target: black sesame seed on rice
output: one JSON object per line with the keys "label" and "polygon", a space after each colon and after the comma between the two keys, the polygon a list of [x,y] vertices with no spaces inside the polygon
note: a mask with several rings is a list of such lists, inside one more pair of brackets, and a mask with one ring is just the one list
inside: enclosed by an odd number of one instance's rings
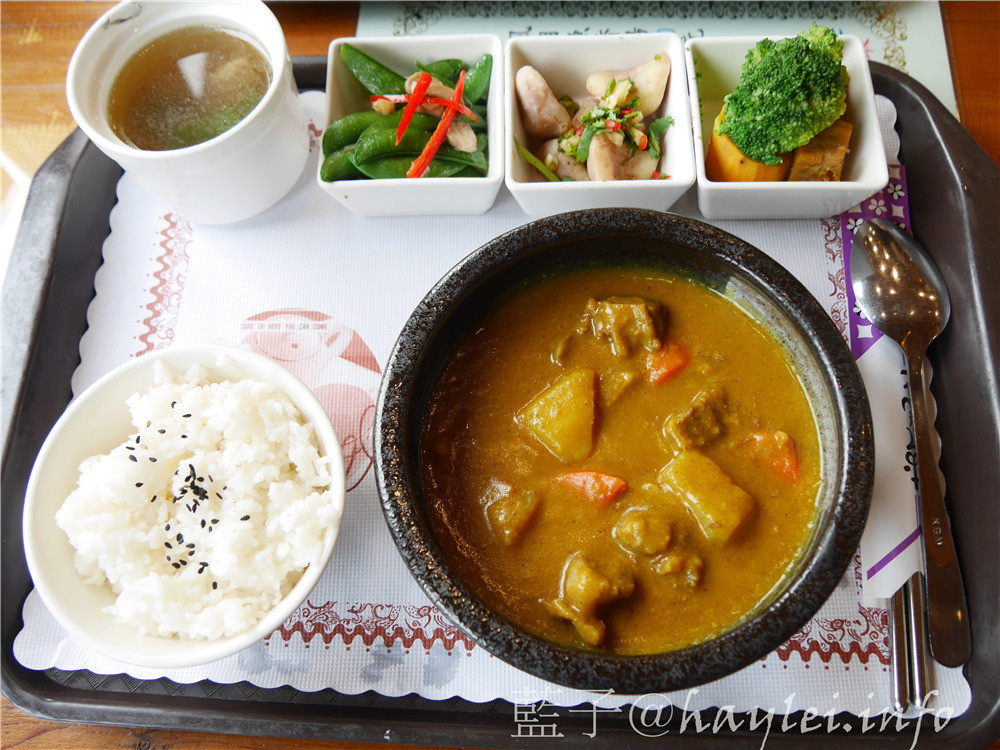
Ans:
{"label": "black sesame seed on rice", "polygon": [[247,521],[250,519],[250,515],[248,514],[249,515],[245,515],[239,520],[243,521]]}
{"label": "black sesame seed on rice", "polygon": [[137,459],[135,455],[133,454],[129,454],[129,459],[134,462],[137,462]]}
{"label": "black sesame seed on rice", "polygon": [[173,568],[178,569],[181,567],[180,563],[176,562],[173,562],[172,565]]}
{"label": "black sesame seed on rice", "polygon": [[213,581],[212,585],[212,589],[214,590],[218,588],[218,583],[217,581]]}

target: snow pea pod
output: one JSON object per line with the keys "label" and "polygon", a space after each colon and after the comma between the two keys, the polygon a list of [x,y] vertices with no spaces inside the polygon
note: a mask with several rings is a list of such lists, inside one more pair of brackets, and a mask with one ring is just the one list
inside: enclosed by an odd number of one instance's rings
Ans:
{"label": "snow pea pod", "polygon": [[372,110],[367,110],[359,112],[352,113],[338,119],[331,123],[324,132],[322,144],[324,156],[328,156],[332,153],[350,144],[354,143],[364,130],[386,116]]}
{"label": "snow pea pod", "polygon": [[354,161],[353,154],[356,145],[352,143],[334,151],[325,158],[320,170],[320,176],[323,181],[329,182],[339,180],[357,179],[364,176]]}
{"label": "snow pea pod", "polygon": [[[402,157],[407,161],[407,167],[423,150],[431,136],[431,131],[412,128],[408,129],[397,146],[395,141],[396,135],[394,130],[377,124],[366,130],[358,139],[353,157],[358,167],[363,171],[365,165],[371,162],[387,158]],[[448,144],[443,144],[434,156],[434,162],[446,162],[474,168],[482,174],[488,172],[488,162],[484,152],[486,144],[486,136],[477,136],[477,150],[473,152],[458,151]]]}
{"label": "snow pea pod", "polygon": [[493,57],[489,54],[484,54],[466,73],[464,96],[471,103],[479,102],[488,93],[492,69]]}
{"label": "snow pea pod", "polygon": [[423,65],[419,62],[415,62],[416,69],[420,71],[425,71],[443,83],[450,87],[454,88],[459,74],[465,66],[463,60],[451,58],[439,60]]}
{"label": "snow pea pod", "polygon": [[405,78],[352,45],[344,43],[341,48],[340,56],[343,63],[355,77],[371,94],[404,94]]}
{"label": "snow pea pod", "polygon": [[[365,176],[374,179],[405,179],[413,159],[408,156],[392,156],[373,160],[356,166]],[[423,177],[452,177],[470,168],[457,163],[441,161],[435,159],[429,166]]]}

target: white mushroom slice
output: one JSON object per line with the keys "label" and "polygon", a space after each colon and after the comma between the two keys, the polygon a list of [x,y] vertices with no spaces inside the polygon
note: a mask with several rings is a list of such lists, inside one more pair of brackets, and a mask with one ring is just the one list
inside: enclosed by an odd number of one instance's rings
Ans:
{"label": "white mushroom slice", "polygon": [[657,161],[648,150],[638,152],[633,156],[630,148],[626,144],[619,145],[606,133],[598,133],[591,141],[587,161],[587,170],[591,181],[628,180],[650,179],[657,166]]}
{"label": "white mushroom slice", "polygon": [[531,66],[523,66],[517,72],[515,78],[515,89],[520,106],[524,125],[529,134],[541,137],[550,138],[559,136],[569,128],[571,120],[569,113],[559,101],[540,73]]}
{"label": "white mushroom slice", "polygon": [[470,153],[476,151],[477,147],[476,135],[469,123],[464,121],[455,120],[451,124],[446,134],[446,139],[448,143],[458,151]]}
{"label": "white mushroom slice", "polygon": [[574,157],[567,154],[559,149],[559,139],[555,138],[545,142],[537,149],[536,156],[551,168],[549,156],[555,160],[555,167],[551,170],[561,179],[569,178],[575,181],[586,181],[590,180],[586,166]]}
{"label": "white mushroom slice", "polygon": [[657,110],[664,98],[671,68],[669,57],[663,53],[627,71],[594,73],[587,78],[586,89],[592,96],[603,97],[612,78],[618,81],[628,78],[632,80],[639,97],[639,108],[644,116],[649,116]]}

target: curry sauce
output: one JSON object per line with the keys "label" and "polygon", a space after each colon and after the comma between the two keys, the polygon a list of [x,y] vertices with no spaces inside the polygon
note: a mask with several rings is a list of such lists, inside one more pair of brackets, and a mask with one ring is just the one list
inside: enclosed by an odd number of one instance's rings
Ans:
{"label": "curry sauce", "polygon": [[460,345],[445,367],[431,397],[421,441],[421,460],[428,513],[444,552],[472,591],[509,619],[544,639],[626,655],[681,649],[730,628],[764,602],[793,564],[814,520],[820,477],[820,451],[814,418],[805,393],[781,346],[759,325],[727,299],[698,282],[649,270],[599,268],[551,276],[525,287],[503,302]]}

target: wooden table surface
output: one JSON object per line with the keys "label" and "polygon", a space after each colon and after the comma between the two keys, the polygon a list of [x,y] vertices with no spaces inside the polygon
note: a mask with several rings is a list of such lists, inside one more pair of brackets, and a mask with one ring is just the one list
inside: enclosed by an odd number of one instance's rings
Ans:
{"label": "wooden table surface", "polygon": [[[30,178],[47,157],[75,127],[65,96],[65,76],[70,56],[86,29],[113,3],[105,2],[26,2],[3,0],[0,4],[0,145],[3,155],[2,193],[4,198]],[[959,119],[996,164],[1000,160],[1000,3],[992,2],[943,2],[942,11],[959,111]],[[47,748],[190,748],[198,750],[230,747],[264,749],[289,747],[289,741],[267,738],[57,723],[29,717],[4,699],[0,705],[0,747],[12,750]],[[354,34],[358,11],[358,3],[281,2],[271,5],[284,29],[292,55],[325,55],[330,39]],[[297,740],[293,747],[309,750],[318,749],[368,750],[385,745],[377,744]],[[991,747],[1000,750],[1000,740]]]}

